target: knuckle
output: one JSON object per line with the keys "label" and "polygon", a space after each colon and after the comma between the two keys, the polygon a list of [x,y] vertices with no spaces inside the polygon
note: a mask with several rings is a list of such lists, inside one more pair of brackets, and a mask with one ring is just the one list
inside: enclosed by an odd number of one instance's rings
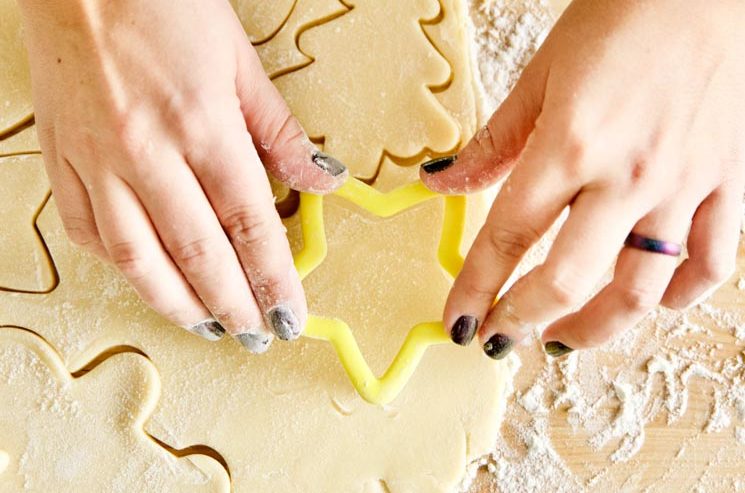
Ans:
{"label": "knuckle", "polygon": [[699,269],[700,277],[703,282],[709,285],[717,285],[722,283],[728,279],[733,274],[736,269],[734,264],[726,261],[715,255],[710,255],[700,259]]}
{"label": "knuckle", "polygon": [[645,313],[650,311],[658,305],[663,295],[663,291],[643,283],[636,285],[619,286],[618,291],[619,298],[624,308],[633,313]]}
{"label": "knuckle", "polygon": [[581,117],[570,115],[565,118],[559,119],[557,123],[551,126],[547,125],[540,127],[536,142],[543,142],[542,146],[551,145],[556,145],[556,149],[544,148],[540,151],[555,153],[560,160],[563,172],[571,179],[580,179],[586,176],[592,163],[592,153],[600,137],[587,124]]}
{"label": "knuckle", "polygon": [[86,248],[94,246],[100,242],[96,227],[87,220],[82,218],[72,217],[65,217],[63,222],[66,233],[71,242],[79,247]]}
{"label": "knuckle", "polygon": [[587,126],[582,118],[578,116],[570,116],[560,128],[562,128],[560,135],[563,154],[568,163],[585,163],[594,143],[593,133]]}
{"label": "knuckle", "polygon": [[573,281],[573,276],[556,272],[545,272],[544,278],[540,283],[545,291],[548,298],[554,305],[564,307],[573,307],[579,304],[583,299],[583,293],[579,283]]}
{"label": "knuckle", "polygon": [[297,119],[287,110],[277,121],[275,126],[276,130],[270,138],[268,142],[261,141],[261,148],[270,155],[276,150],[281,149],[294,142],[305,140],[305,133]]}
{"label": "knuckle", "polygon": [[118,270],[127,278],[131,280],[137,280],[143,278],[149,274],[150,270],[150,263],[142,249],[137,246],[132,242],[126,241],[110,245],[108,249],[109,257]]}
{"label": "knuckle", "polygon": [[464,298],[470,300],[480,300],[486,298],[492,300],[496,297],[496,295],[494,288],[484,284],[483,280],[479,279],[472,279],[468,282],[465,282],[460,289]]}
{"label": "knuckle", "polygon": [[241,206],[225,214],[222,221],[224,227],[229,237],[238,244],[251,248],[264,246],[271,231],[271,227],[269,218],[257,208]]}
{"label": "knuckle", "polygon": [[491,122],[481,128],[474,137],[474,140],[483,156],[490,156],[494,155],[497,149],[495,139],[491,127],[492,123]]}
{"label": "knuckle", "polygon": [[113,128],[115,137],[118,142],[119,150],[124,158],[134,164],[142,163],[148,155],[148,143],[151,139],[147,138],[148,129],[143,117],[138,116],[135,111],[130,114],[121,116],[116,119]]}
{"label": "knuckle", "polygon": [[209,272],[215,264],[215,260],[219,255],[219,251],[214,239],[205,237],[186,241],[176,245],[173,248],[169,249],[173,259],[180,268],[190,274],[201,272]]}
{"label": "knuckle", "polygon": [[527,226],[520,231],[508,229],[501,227],[490,228],[487,238],[496,255],[506,260],[513,261],[521,258],[528,249],[540,238],[540,234],[535,230]]}

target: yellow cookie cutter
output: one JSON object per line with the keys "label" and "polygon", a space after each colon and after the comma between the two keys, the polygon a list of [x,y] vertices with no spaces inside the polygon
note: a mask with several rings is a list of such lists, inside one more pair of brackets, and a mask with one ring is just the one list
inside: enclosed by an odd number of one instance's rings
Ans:
{"label": "yellow cookie cutter", "polygon": [[[323,340],[331,343],[354,387],[363,399],[374,404],[386,404],[392,401],[403,389],[429,346],[451,342],[441,322],[428,322],[419,324],[411,329],[389,367],[380,378],[376,377],[364,359],[350,327],[341,320],[311,315],[303,335],[313,339]],[[429,190],[419,181],[406,185],[387,193],[383,193],[355,178],[350,178],[335,194],[379,217],[389,217],[426,201],[441,196]],[[319,266],[328,254],[323,215],[323,196],[301,193],[299,211],[302,230],[303,248],[295,256],[295,265],[302,280]],[[463,266],[463,260],[460,250],[465,224],[466,198],[461,196],[446,196],[445,201],[445,212],[438,250],[438,262],[454,278]]]}

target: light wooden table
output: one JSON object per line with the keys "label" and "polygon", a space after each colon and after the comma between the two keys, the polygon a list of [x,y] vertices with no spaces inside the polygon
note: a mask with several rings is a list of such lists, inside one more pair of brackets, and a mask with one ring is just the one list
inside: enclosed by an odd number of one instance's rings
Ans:
{"label": "light wooden table", "polygon": [[[706,491],[716,492],[745,491],[745,443],[737,442],[735,427],[745,428],[745,424],[734,412],[731,425],[720,432],[705,432],[704,428],[712,411],[714,385],[702,379],[692,379],[690,383],[690,398],[687,412],[675,423],[668,425],[663,415],[646,425],[644,443],[638,454],[626,463],[611,463],[609,458],[619,441],[614,440],[599,450],[594,450],[588,443],[589,435],[581,431],[575,432],[569,424],[566,409],[551,410],[549,414],[549,433],[553,447],[579,486],[568,491],[636,491],[665,492]],[[740,356],[740,378],[745,381],[745,343],[737,341],[731,332],[712,323],[706,326],[711,334],[694,334],[683,338],[699,339],[707,344],[721,344],[713,355],[701,355],[701,361],[710,367],[718,360]],[[745,275],[745,241],[741,241],[737,272],[710,300],[711,305],[738,314],[745,321],[745,291],[737,288],[737,281]],[[534,382],[536,377],[546,364],[546,360],[537,347],[520,348],[520,355],[523,365],[515,379],[516,392],[525,392]],[[524,423],[528,415],[513,398],[509,401],[507,416],[502,429],[503,439],[519,451],[523,446],[515,431],[515,423]],[[637,365],[640,375],[646,371],[639,361],[626,361],[622,358],[607,359],[597,361],[595,368],[583,368],[587,370],[615,369]],[[642,329],[636,340],[657,345],[662,354],[665,342],[651,328],[653,323]],[[487,472],[480,474],[472,491],[480,493],[500,491]],[[653,397],[665,398],[661,375],[657,377],[660,384],[655,386]],[[618,411],[618,402],[608,402],[607,409],[610,418]],[[542,491],[558,491],[561,481],[556,484],[547,483]],[[592,477],[599,474],[597,482],[587,485]]]}

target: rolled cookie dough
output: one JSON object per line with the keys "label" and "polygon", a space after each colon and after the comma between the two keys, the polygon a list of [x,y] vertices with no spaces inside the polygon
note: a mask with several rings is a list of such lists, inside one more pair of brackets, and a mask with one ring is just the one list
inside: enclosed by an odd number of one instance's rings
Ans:
{"label": "rolled cookie dough", "polygon": [[72,378],[52,349],[38,336],[20,328],[0,327],[0,447],[6,463],[5,472],[0,471],[0,492],[37,491],[41,492],[96,491],[229,492],[229,478],[223,467],[211,457],[194,454],[178,458],[154,442],[142,429],[143,422],[155,405],[159,390],[158,375],[151,363],[138,354],[123,354],[110,357],[79,378]]}
{"label": "rolled cookie dough", "polygon": [[0,64],[0,138],[17,126],[31,118],[32,112],[30,71],[27,57],[23,44],[20,12],[15,0],[0,0]]}
{"label": "rolled cookie dough", "polygon": [[35,219],[49,193],[49,188],[45,175],[42,157],[37,154],[0,157],[0,180],[2,195],[0,199],[0,214],[4,219],[0,221],[0,290],[43,293],[53,288],[56,282],[55,272],[45,246],[36,230]]}
{"label": "rolled cookie dough", "polygon": [[[438,154],[454,150],[460,139],[458,125],[433,94],[432,88],[446,86],[452,75],[450,66],[427,37],[420,22],[437,18],[442,6],[435,0],[415,0],[404,2],[396,0],[358,0],[350,3],[353,9],[331,21],[303,32],[299,39],[300,49],[315,61],[303,69],[276,78],[275,83],[310,136],[324,141],[324,150],[347,164],[353,177],[373,178],[385,153],[404,158],[414,157],[428,149]],[[390,22],[394,14],[397,22]]]}
{"label": "rolled cookie dough", "polygon": [[293,9],[296,0],[230,0],[231,4],[236,12],[249,38],[252,43],[260,43],[269,39],[279,30]]}
{"label": "rolled cookie dough", "polygon": [[[211,344],[170,325],[146,308],[118,275],[68,244],[52,202],[38,220],[62,279],[56,290],[45,296],[0,294],[0,321],[33,327],[59,351],[66,366],[75,371],[108,347],[125,344],[143,349],[158,370],[164,392],[146,430],[178,448],[202,443],[218,451],[228,461],[235,491],[350,492],[385,483],[392,492],[449,492],[462,476],[467,462],[489,451],[497,435],[502,410],[505,368],[487,359],[477,347],[439,346],[429,350],[403,393],[388,407],[376,407],[363,402],[351,387],[330,345],[305,339],[291,344],[276,344],[268,354],[254,358],[231,339]],[[307,279],[311,307],[349,321],[371,366],[378,371],[387,364],[412,322],[438,318],[449,282],[435,260],[438,226],[442,216],[442,200],[436,199],[386,220],[375,219],[338,200],[328,201],[326,223],[337,225],[329,231],[329,259]],[[356,249],[351,260],[343,251],[351,238],[377,238],[373,250]],[[292,218],[288,223],[293,243],[297,244],[297,225]]]}
{"label": "rolled cookie dough", "polygon": [[[440,346],[430,349],[402,394],[390,406],[378,407],[364,403],[351,387],[330,345],[306,339],[290,344],[277,342],[267,355],[252,357],[230,338],[211,344],[168,324],[141,303],[123,280],[111,270],[68,244],[53,201],[42,211],[38,224],[59,271],[60,285],[47,296],[0,293],[0,322],[33,327],[58,350],[65,366],[75,372],[108,347],[127,345],[141,349],[158,369],[163,395],[144,429],[179,449],[201,443],[217,451],[227,460],[235,491],[372,492],[450,492],[462,477],[467,462],[489,451],[497,437],[503,407],[506,369],[485,357],[478,347]],[[387,365],[413,322],[439,319],[450,282],[435,259],[443,212],[442,199],[435,199],[387,219],[378,219],[337,198],[328,198],[325,211],[330,256],[305,282],[312,310],[318,314],[339,316],[350,324],[370,365],[378,372]],[[350,13],[308,31],[330,29],[348,15],[363,30],[362,41],[346,46],[329,32],[325,49],[338,58],[327,63],[345,67],[356,47],[380,47],[379,72],[358,71],[358,81],[351,76],[336,85],[321,84],[314,88],[328,93],[326,99],[305,97],[306,104],[327,105],[331,111],[343,97],[354,97],[366,112],[365,91],[344,93],[344,83],[364,84],[403,71],[406,80],[386,95],[392,99],[388,110],[397,117],[386,121],[373,113],[366,131],[383,131],[381,140],[360,141],[375,147],[377,155],[400,146],[415,155],[425,148],[446,152],[468,137],[449,112],[458,109],[458,97],[449,105],[428,87],[438,84],[443,91],[454,72],[423,33],[419,18],[436,18],[439,6],[436,1],[386,2],[386,13],[371,8],[373,1],[358,1]],[[341,124],[329,140],[362,154],[368,147],[355,150]],[[297,216],[286,221],[292,246],[297,250],[301,242]],[[469,224],[476,225],[484,209],[470,199]],[[409,167],[405,175],[389,173],[386,188],[410,180]],[[311,115],[298,113],[304,126],[311,128]],[[352,122],[366,119],[362,113],[347,116]],[[354,28],[345,25],[343,33],[354,38]],[[465,91],[467,83],[448,87]],[[475,118],[465,105],[463,114]],[[374,26],[382,26],[376,38]],[[311,69],[319,60],[297,73]]]}

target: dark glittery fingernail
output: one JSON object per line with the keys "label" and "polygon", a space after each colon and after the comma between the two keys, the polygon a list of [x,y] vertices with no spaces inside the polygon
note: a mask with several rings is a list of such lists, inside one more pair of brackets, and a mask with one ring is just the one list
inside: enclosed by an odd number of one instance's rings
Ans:
{"label": "dark glittery fingernail", "polygon": [[270,346],[272,341],[272,337],[270,334],[262,333],[242,333],[234,336],[246,349],[255,354],[260,354],[266,352]]}
{"label": "dark glittery fingernail", "polygon": [[555,358],[562,356],[573,351],[573,349],[558,341],[550,341],[545,344],[545,350],[547,354]]}
{"label": "dark glittery fingernail", "polygon": [[330,175],[335,177],[341,175],[347,170],[346,166],[336,159],[320,151],[314,151],[312,155],[312,161],[325,172]]}
{"label": "dark glittery fingernail", "polygon": [[478,326],[478,319],[475,317],[467,315],[463,315],[458,318],[451,330],[451,338],[454,343],[463,346],[467,346],[473,339]]}
{"label": "dark glittery fingernail", "polygon": [[513,340],[504,334],[495,334],[484,344],[483,349],[486,354],[491,358],[497,360],[503,359],[510,352],[513,345]]}
{"label": "dark glittery fingernail", "polygon": [[278,338],[285,341],[297,338],[300,334],[300,325],[297,318],[292,310],[285,306],[280,305],[270,310],[268,314],[269,321],[273,331]]}
{"label": "dark glittery fingernail", "polygon": [[225,334],[225,330],[218,322],[213,319],[208,319],[193,326],[187,329],[190,332],[200,336],[210,341],[217,341]]}
{"label": "dark glittery fingernail", "polygon": [[448,168],[453,165],[457,158],[455,154],[450,156],[442,157],[431,160],[426,163],[422,164],[421,167],[426,173],[431,174],[437,173],[442,171]]}

